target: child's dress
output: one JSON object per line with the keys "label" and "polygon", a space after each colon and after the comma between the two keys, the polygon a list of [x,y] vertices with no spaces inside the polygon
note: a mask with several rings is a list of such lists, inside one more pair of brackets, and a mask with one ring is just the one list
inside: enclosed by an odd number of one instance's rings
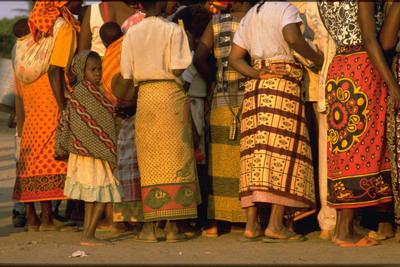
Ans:
{"label": "child's dress", "polygon": [[77,77],[77,82],[69,96],[69,99],[65,113],[63,117],[64,123],[62,133],[57,141],[69,154],[67,177],[64,190],[65,195],[69,198],[82,200],[88,202],[121,202],[123,192],[120,184],[113,174],[116,166],[116,154],[117,150],[116,141],[116,132],[114,112],[112,104],[104,96],[100,87],[97,87],[88,81],[84,80],[84,70],[86,61],[91,51],[81,51],[74,59],[72,70]]}

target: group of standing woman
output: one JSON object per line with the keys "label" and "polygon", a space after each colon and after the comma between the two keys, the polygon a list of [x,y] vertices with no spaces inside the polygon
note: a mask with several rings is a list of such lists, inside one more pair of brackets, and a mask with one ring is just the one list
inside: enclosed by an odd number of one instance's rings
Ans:
{"label": "group of standing woman", "polygon": [[[136,147],[139,178],[140,221],[145,222],[137,239],[154,243],[161,239],[173,242],[187,239],[178,221],[197,217],[196,207],[200,201],[200,190],[207,191],[208,216],[210,224],[203,232],[204,236],[215,237],[221,232],[218,221],[247,222],[242,241],[285,242],[305,241],[305,237],[296,233],[290,223],[315,212],[317,205],[315,190],[319,190],[321,209],[320,214],[331,214],[334,221],[326,231],[334,243],[343,247],[379,245],[376,239],[358,234],[354,228],[357,208],[375,207],[380,215],[381,234],[391,235],[392,224],[400,218],[397,145],[400,139],[396,109],[400,106],[400,94],[398,82],[399,59],[392,60],[400,26],[399,3],[344,1],[337,2],[323,1],[305,3],[311,11],[300,14],[299,9],[289,2],[261,1],[257,3],[244,1],[229,1],[227,12],[213,15],[194,50],[193,64],[208,86],[209,111],[207,116],[208,164],[208,178],[198,177],[194,155],[189,98],[183,88],[179,77],[192,62],[188,38],[183,28],[163,18],[174,12],[175,1],[143,1],[143,13],[127,2],[105,2],[85,11],[77,46],[78,23],[72,15],[81,4],[75,1],[41,1],[36,3],[29,19],[30,33],[35,43],[47,38],[54,38],[47,70],[34,82],[26,82],[23,68],[15,68],[16,76],[23,80],[22,95],[25,117],[14,199],[26,203],[29,230],[53,230],[51,201],[69,198],[86,200],[83,245],[101,244],[93,238],[96,226],[106,207],[100,203],[125,202],[120,178],[113,173],[125,152],[117,148],[121,140],[134,139],[120,135],[127,132],[136,138],[130,150]],[[99,33],[102,24],[110,21],[118,23],[125,35],[117,35],[120,73],[112,78],[111,87],[128,95],[137,89],[136,118],[122,122],[121,130],[112,129],[116,105],[102,88],[101,58],[113,44],[104,42]],[[304,93],[308,94],[306,75],[315,79],[316,87],[326,104],[316,115],[326,122],[316,126],[326,125],[326,131],[320,131],[319,154],[313,153]],[[56,134],[65,115],[64,109],[68,111],[76,128],[70,134],[69,164],[55,160]],[[35,201],[42,202],[42,216],[37,217],[34,206]],[[209,188],[199,188],[199,179],[210,179]],[[209,56],[216,58],[216,75],[210,67]],[[312,44],[304,38],[309,30],[314,30]],[[269,216],[265,216],[261,208],[270,203]],[[70,74],[71,61],[77,47],[80,52],[74,60]],[[319,173],[319,189],[314,179],[314,173]],[[318,24],[320,29],[303,29]],[[268,222],[264,231],[261,222]],[[316,167],[314,157],[320,161]],[[327,47],[334,51],[330,56]]]}

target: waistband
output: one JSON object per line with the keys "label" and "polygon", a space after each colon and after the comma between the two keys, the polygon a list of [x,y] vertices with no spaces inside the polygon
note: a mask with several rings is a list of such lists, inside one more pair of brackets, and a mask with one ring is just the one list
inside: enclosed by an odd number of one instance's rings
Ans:
{"label": "waistband", "polygon": [[252,60],[252,66],[256,69],[261,71],[260,79],[268,79],[277,78],[289,80],[297,83],[301,81],[303,74],[303,70],[302,65],[294,61],[282,60],[257,59],[256,59]]}
{"label": "waistband", "polygon": [[359,44],[361,45],[354,45],[344,46],[340,46],[336,48],[336,54],[339,55],[345,55],[359,52],[363,52],[367,50],[365,49],[364,45]]}

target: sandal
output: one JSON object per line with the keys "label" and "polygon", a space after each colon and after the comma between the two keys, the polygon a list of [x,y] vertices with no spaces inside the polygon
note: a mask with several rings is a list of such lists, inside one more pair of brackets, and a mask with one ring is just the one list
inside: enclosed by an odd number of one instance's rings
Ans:
{"label": "sandal", "polygon": [[380,245],[380,242],[366,236],[354,243],[340,240],[338,239],[336,239],[336,244],[340,246],[341,247],[347,248],[352,247],[369,247],[373,246]]}
{"label": "sandal", "polygon": [[267,235],[261,240],[265,243],[288,243],[303,242],[307,240],[307,239],[305,236],[297,234],[294,232],[289,232],[288,235],[282,237],[282,238],[274,236]]}
{"label": "sandal", "polygon": [[239,238],[239,242],[245,243],[249,242],[253,242],[262,240],[263,236],[262,238],[262,235],[255,236],[253,237],[249,237],[244,235]]}

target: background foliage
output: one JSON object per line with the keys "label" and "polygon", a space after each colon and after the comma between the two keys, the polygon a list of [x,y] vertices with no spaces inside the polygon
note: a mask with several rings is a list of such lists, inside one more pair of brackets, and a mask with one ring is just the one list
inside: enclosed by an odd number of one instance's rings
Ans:
{"label": "background foliage", "polygon": [[11,19],[7,18],[4,18],[0,20],[0,58],[11,58],[11,52],[13,47],[15,43],[15,37],[13,34],[12,29],[15,22],[24,17],[18,16]]}

